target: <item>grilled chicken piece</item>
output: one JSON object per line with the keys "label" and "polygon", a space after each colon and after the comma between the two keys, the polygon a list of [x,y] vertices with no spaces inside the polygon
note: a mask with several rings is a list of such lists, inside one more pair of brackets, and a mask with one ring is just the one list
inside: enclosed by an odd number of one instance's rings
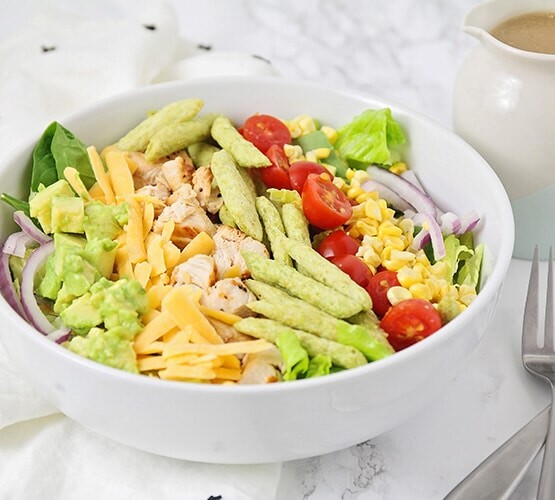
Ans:
{"label": "grilled chicken piece", "polygon": [[193,188],[190,184],[183,184],[180,188],[171,194],[167,200],[167,203],[172,204],[178,201],[182,201],[188,204],[194,205],[200,207],[196,194]]}
{"label": "grilled chicken piece", "polygon": [[175,228],[171,238],[172,242],[182,250],[197,234],[203,231],[210,235],[215,234],[215,227],[197,201],[195,194],[190,185],[184,184],[179,190],[167,199],[172,205],[165,207],[157,219],[154,224],[153,231],[161,235],[165,223],[171,220],[175,222]]}
{"label": "grilled chicken piece", "polygon": [[250,336],[237,331],[233,326],[229,325],[218,320],[212,318],[208,318],[210,322],[224,342],[225,343],[244,341],[250,340],[254,340],[254,338]]}
{"label": "grilled chicken piece", "polygon": [[168,188],[169,188],[162,171],[162,165],[159,163],[150,162],[146,160],[143,153],[137,152],[128,152],[129,158],[137,167],[133,175],[135,191],[147,185],[157,185],[161,184]]}
{"label": "grilled chicken piece", "polygon": [[170,191],[167,185],[163,183],[153,185],[145,185],[135,191],[137,194],[141,194],[153,197],[161,201],[165,204],[167,199],[170,195]]}
{"label": "grilled chicken piece", "polygon": [[185,152],[174,158],[163,163],[161,169],[164,177],[171,191],[176,191],[184,184],[190,184],[192,180],[195,169],[193,162]]}
{"label": "grilled chicken piece", "polygon": [[274,345],[267,349],[258,353],[251,353],[244,356],[243,361],[243,373],[238,383],[241,384],[262,384],[276,382],[280,379],[280,368],[283,364],[283,360],[280,352]]}
{"label": "grilled chicken piece", "polygon": [[246,250],[268,257],[269,255],[268,251],[262,243],[248,236],[240,230],[223,225],[219,225],[213,237],[215,248],[213,256],[216,264],[218,279],[222,279],[229,268],[233,266],[237,267],[242,278],[246,278],[250,276],[244,260],[241,255],[241,251]]}
{"label": "grilled chicken piece", "polygon": [[192,182],[193,188],[196,193],[197,198],[201,206],[208,212],[213,214],[217,213],[223,204],[223,199],[218,188],[212,186],[213,175],[209,166],[202,166],[197,169],[193,175]]}
{"label": "grilled chicken piece", "polygon": [[252,315],[252,311],[245,306],[249,303],[256,300],[256,298],[245,285],[240,278],[227,278],[218,281],[208,289],[201,299],[201,303],[207,307],[244,317]]}
{"label": "grilled chicken piece", "polygon": [[193,284],[206,291],[215,283],[216,273],[214,261],[209,255],[197,254],[192,257],[185,262],[175,267],[172,273],[172,284],[177,285]]}

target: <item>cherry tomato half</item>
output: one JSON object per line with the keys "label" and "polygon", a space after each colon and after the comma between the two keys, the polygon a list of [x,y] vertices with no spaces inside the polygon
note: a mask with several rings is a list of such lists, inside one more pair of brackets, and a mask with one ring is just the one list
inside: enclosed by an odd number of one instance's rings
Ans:
{"label": "cherry tomato half", "polygon": [[329,176],[322,174],[309,174],[305,182],[302,193],[303,210],[309,222],[316,227],[322,229],[334,229],[348,221],[352,215],[352,207],[344,193],[332,183]]}
{"label": "cherry tomato half", "polygon": [[438,312],[429,301],[422,299],[408,299],[397,304],[391,307],[380,322],[381,328],[388,333],[388,339],[394,349],[398,351],[403,349],[419,341],[440,329],[442,325],[440,316]]}
{"label": "cherry tomato half", "polygon": [[308,161],[298,161],[291,164],[289,171],[289,174],[292,188],[301,194],[307,177],[310,174],[318,174],[327,173],[327,170],[321,165],[317,163]]}
{"label": "cherry tomato half", "polygon": [[368,286],[366,288],[372,300],[373,305],[373,309],[376,314],[380,318],[384,316],[391,305],[387,297],[387,291],[394,286],[401,286],[397,278],[397,273],[393,271],[389,271],[385,270],[377,273],[370,278]]}
{"label": "cherry tomato half", "polygon": [[345,255],[355,255],[360,247],[359,242],[342,230],[336,230],[327,235],[318,246],[316,250],[323,256],[328,259]]}
{"label": "cherry tomato half", "polygon": [[342,255],[331,258],[330,261],[351,277],[352,280],[365,289],[372,275],[372,273],[362,259],[353,255]]}
{"label": "cherry tomato half", "polygon": [[281,146],[291,143],[291,136],[288,128],[282,121],[270,115],[260,114],[255,114],[248,118],[245,122],[242,128],[242,133],[245,138],[256,146],[260,150],[265,153],[272,145],[277,145]]}
{"label": "cherry tomato half", "polygon": [[289,176],[289,164],[288,159],[284,152],[283,147],[279,145],[273,145],[265,152],[268,159],[272,162],[271,166],[259,169],[262,180],[267,187],[279,189],[291,189],[291,184]]}

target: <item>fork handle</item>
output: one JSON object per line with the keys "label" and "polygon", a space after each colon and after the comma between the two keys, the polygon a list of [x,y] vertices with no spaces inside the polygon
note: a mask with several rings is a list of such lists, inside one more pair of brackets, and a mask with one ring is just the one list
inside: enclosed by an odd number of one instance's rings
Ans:
{"label": "fork handle", "polygon": [[[555,499],[555,413],[552,406],[550,413],[550,422],[545,444],[543,460],[541,469],[537,500],[551,500]],[[555,386],[551,383],[552,395],[555,399]]]}

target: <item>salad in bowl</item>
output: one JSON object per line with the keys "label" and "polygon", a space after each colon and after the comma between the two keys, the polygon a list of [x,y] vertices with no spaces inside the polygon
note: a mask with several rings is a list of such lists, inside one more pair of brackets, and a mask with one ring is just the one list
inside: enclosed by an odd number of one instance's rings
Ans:
{"label": "salad in bowl", "polygon": [[72,116],[59,119],[0,164],[0,225],[2,279],[0,339],[15,367],[49,403],[85,427],[128,446],[170,457],[216,463],[260,463],[297,459],[342,449],[393,429],[440,396],[461,371],[486,332],[511,259],[514,234],[511,207],[501,182],[483,159],[460,138],[416,113],[377,99],[311,83],[272,78],[225,77],[152,86],[108,99]]}
{"label": "salad in bowl", "polygon": [[484,244],[475,244],[473,231],[481,219],[474,209],[462,215],[439,209],[401,155],[406,135],[389,108],[367,109],[336,129],[310,115],[275,116],[262,109],[248,109],[245,121],[235,124],[225,113],[203,112],[204,100],[187,96],[156,109],[115,142],[98,151],[56,121],[49,125],[34,147],[28,199],[18,199],[6,192],[1,198],[15,210],[13,216],[20,229],[9,236],[2,247],[1,283],[3,296],[16,311],[46,337],[77,354],[115,368],[167,380],[229,385],[278,382],[323,376],[382,360],[430,336],[469,307],[479,290]]}

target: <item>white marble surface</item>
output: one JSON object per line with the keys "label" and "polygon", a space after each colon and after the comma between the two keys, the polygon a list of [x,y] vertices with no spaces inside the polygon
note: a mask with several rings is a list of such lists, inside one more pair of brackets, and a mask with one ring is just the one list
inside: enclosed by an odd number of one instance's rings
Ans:
{"label": "white marble surface", "polygon": [[[193,42],[212,46],[214,50],[236,50],[256,54],[269,60],[283,77],[308,79],[362,91],[413,109],[449,127],[451,122],[451,94],[457,71],[474,42],[460,31],[462,16],[477,0],[395,0],[242,0],[172,0],[180,23],[182,36]],[[544,406],[548,400],[548,389],[526,374],[520,363],[520,331],[529,265],[526,261],[513,260],[496,314],[486,336],[462,373],[450,384],[449,391],[437,402],[394,431],[351,448],[323,456],[284,464],[276,500],[303,499],[362,499],[369,500],[440,499],[483,459]],[[1,22],[2,36],[9,36],[25,18],[27,0],[8,5],[6,0],[0,0],[5,13]],[[538,469],[536,465],[512,498],[521,500],[533,498]]]}

